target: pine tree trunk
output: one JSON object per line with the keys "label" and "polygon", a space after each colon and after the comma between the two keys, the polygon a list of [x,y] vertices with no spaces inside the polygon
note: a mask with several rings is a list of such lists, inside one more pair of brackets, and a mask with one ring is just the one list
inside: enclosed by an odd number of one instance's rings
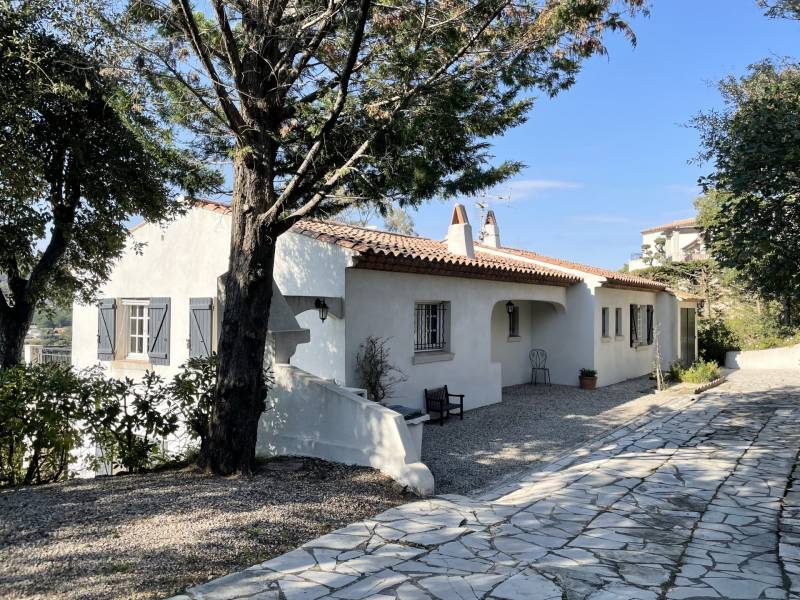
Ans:
{"label": "pine tree trunk", "polygon": [[19,303],[0,312],[0,368],[6,368],[19,364],[23,359],[24,341],[33,317],[33,306],[25,303]]}
{"label": "pine tree trunk", "polygon": [[231,254],[225,288],[225,303],[222,327],[218,348],[219,367],[215,401],[211,413],[209,435],[200,464],[221,476],[239,472],[249,476],[254,470],[256,441],[259,419],[265,408],[266,387],[263,375],[268,318],[272,294],[272,279],[275,251],[275,236],[258,234],[255,206],[262,202],[265,188],[264,177],[242,160],[237,160],[234,166],[234,210],[232,221]]}

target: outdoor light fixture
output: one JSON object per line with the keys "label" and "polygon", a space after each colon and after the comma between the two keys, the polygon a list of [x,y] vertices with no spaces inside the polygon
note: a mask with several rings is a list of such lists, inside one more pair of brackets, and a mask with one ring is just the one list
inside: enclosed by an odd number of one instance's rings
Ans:
{"label": "outdoor light fixture", "polygon": [[314,303],[315,307],[319,312],[319,317],[323,323],[326,319],[328,314],[329,307],[326,303],[324,298],[317,298]]}
{"label": "outdoor light fixture", "polygon": [[508,301],[505,306],[506,306],[507,313],[510,315],[514,312],[515,305],[512,301]]}

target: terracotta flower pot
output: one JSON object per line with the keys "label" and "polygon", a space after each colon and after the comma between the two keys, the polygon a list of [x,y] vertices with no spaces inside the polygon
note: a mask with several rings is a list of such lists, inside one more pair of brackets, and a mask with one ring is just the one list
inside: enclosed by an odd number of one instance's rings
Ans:
{"label": "terracotta flower pot", "polygon": [[596,389],[597,380],[597,376],[589,377],[579,376],[580,388],[583,389]]}

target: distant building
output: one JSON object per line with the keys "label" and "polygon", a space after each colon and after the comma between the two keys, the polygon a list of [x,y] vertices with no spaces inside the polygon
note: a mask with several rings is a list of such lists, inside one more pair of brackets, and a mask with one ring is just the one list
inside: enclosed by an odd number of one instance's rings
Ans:
{"label": "distant building", "polygon": [[642,231],[642,250],[632,255],[629,264],[629,270],[633,271],[670,262],[685,262],[695,260],[702,260],[708,257],[701,233],[695,218],[689,218],[649,228]]}

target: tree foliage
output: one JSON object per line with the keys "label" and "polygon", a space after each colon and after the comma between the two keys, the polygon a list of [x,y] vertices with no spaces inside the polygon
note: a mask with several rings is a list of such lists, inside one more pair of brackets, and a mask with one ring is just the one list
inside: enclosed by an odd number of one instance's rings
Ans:
{"label": "tree foliage", "polygon": [[777,64],[771,60],[752,65],[745,77],[724,79],[719,86],[725,101],[725,110],[704,113],[694,120],[704,147],[699,159],[713,162],[713,171],[701,181],[707,193],[699,202],[699,224],[703,229],[709,251],[723,267],[734,267],[750,289],[769,299],[779,299],[787,305],[786,319],[791,321],[791,304],[800,294],[800,271],[796,268],[800,260],[800,67],[795,64]]}
{"label": "tree foliage", "polygon": [[233,231],[219,354],[220,376],[212,413],[208,451],[201,462],[221,474],[253,471],[258,420],[264,407],[265,385],[261,378],[277,237],[303,218],[330,216],[353,204],[416,205],[432,197],[476,192],[518,173],[519,161],[494,162],[488,140],[523,122],[533,102],[530,93],[535,89],[553,95],[573,84],[583,59],[606,52],[602,39],[607,31],[620,31],[635,40],[622,14],[642,11],[646,0],[386,0],[280,0],[267,3],[250,0],[213,0],[203,5],[187,0],[129,0],[125,6],[125,26],[108,17],[109,27],[139,53],[133,66],[169,95],[172,116],[191,133],[208,156],[233,160]]}
{"label": "tree foliage", "polygon": [[171,128],[165,127],[148,99],[129,86],[125,73],[107,70],[97,57],[60,29],[62,21],[53,22],[53,13],[60,9],[35,2],[11,2],[0,0],[0,123],[0,271],[7,279],[7,287],[0,292],[0,350],[3,366],[14,362],[18,352],[19,333],[26,330],[35,308],[47,299],[68,304],[74,296],[89,301],[108,276],[114,259],[123,251],[128,220],[137,215],[150,220],[162,220],[182,209],[174,199],[175,186],[191,191],[208,188],[219,178],[173,143]]}
{"label": "tree foliage", "polygon": [[776,17],[794,19],[800,19],[800,0],[758,0],[759,5],[766,9],[766,14],[771,17]]}
{"label": "tree foliage", "polygon": [[404,210],[398,207],[392,207],[387,212],[383,219],[384,229],[391,232],[399,233],[405,235],[416,235],[415,227],[413,218]]}
{"label": "tree foliage", "polygon": [[[76,451],[88,447],[95,448],[100,452],[86,457],[86,467],[111,474],[122,469],[129,473],[141,472],[179,458],[181,449],[168,455],[160,443],[167,437],[184,431],[190,442],[199,441],[201,445],[207,432],[210,401],[216,378],[216,357],[190,359],[169,382],[149,370],[140,380],[107,377],[98,367],[81,371],[56,363],[33,365],[16,365],[0,370],[0,486],[40,484],[65,479],[72,474],[69,468],[77,461]],[[190,444],[181,450],[189,452]]]}
{"label": "tree foliage", "polygon": [[605,50],[600,39],[606,30],[620,30],[634,38],[612,3],[632,10],[643,6],[644,0],[574,0],[557,2],[460,0],[436,3],[425,1],[376,3],[369,0],[310,0],[263,4],[213,0],[213,17],[185,0],[133,0],[128,6],[129,27],[121,32],[139,49],[142,68],[172,94],[177,118],[200,138],[208,154],[257,162],[267,170],[265,224],[280,220],[282,230],[304,216],[333,213],[353,202],[394,200],[412,205],[439,194],[470,193],[503,180],[519,170],[520,162],[492,163],[487,139],[523,122],[533,102],[522,93],[536,87],[551,95],[573,84],[582,59]]}

